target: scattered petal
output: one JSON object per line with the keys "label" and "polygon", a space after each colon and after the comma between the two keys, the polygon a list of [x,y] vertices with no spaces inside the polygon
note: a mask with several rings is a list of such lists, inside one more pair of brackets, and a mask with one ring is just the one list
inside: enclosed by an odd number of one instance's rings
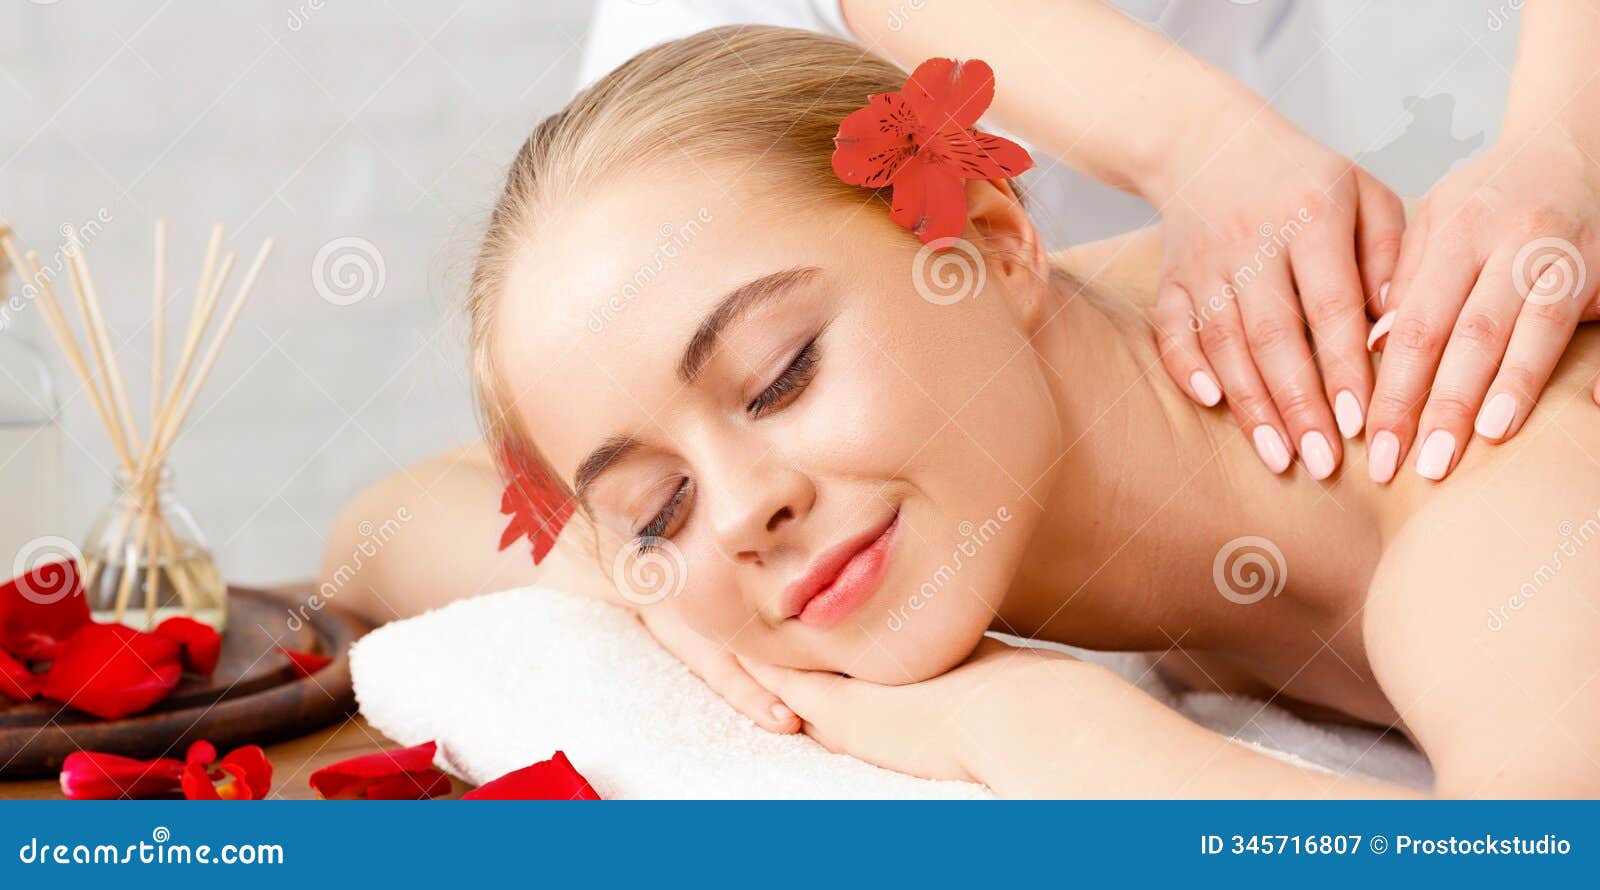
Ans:
{"label": "scattered petal", "polygon": [[28,666],[14,659],[4,651],[0,649],[0,697],[16,702],[30,701],[38,696],[43,680],[31,671]]}
{"label": "scattered petal", "polygon": [[190,747],[182,773],[181,782],[184,795],[189,800],[263,800],[271,786],[272,768],[263,750],[259,746],[250,745],[235,749],[219,761],[215,759],[215,748],[208,742],[200,741]]}
{"label": "scattered petal", "polygon": [[436,797],[449,792],[451,788],[450,778],[431,765],[437,749],[435,742],[430,741],[413,747],[389,750],[350,758],[315,771],[310,778],[310,784],[324,799],[422,799]]}
{"label": "scattered petal", "polygon": [[48,661],[56,657],[64,641],[81,626],[90,622],[87,599],[84,595],[75,560],[65,560],[36,567],[0,586],[0,648],[23,661]]}
{"label": "scattered petal", "polygon": [[463,800],[601,800],[589,783],[572,765],[563,752],[558,750],[552,758],[511,772],[462,795]]}
{"label": "scattered petal", "polygon": [[144,798],[174,794],[180,790],[180,777],[185,765],[172,757],[143,761],[111,754],[79,751],[68,755],[63,762],[60,783],[64,796],[74,800],[100,800],[130,798]]}
{"label": "scattered petal", "polygon": [[181,679],[181,645],[169,639],[134,630],[123,625],[90,623],[79,628],[69,637],[44,677],[42,692],[44,697],[106,719],[115,719],[145,710],[169,694]]}
{"label": "scattered petal", "polygon": [[302,677],[308,677],[314,674],[333,661],[332,657],[315,653],[289,649],[280,645],[278,650],[289,659],[291,669],[296,675]]}
{"label": "scattered petal", "polygon": [[209,676],[213,673],[220,658],[222,637],[212,626],[188,617],[174,616],[160,623],[154,630],[154,634],[177,642],[182,648],[184,670],[204,676]]}

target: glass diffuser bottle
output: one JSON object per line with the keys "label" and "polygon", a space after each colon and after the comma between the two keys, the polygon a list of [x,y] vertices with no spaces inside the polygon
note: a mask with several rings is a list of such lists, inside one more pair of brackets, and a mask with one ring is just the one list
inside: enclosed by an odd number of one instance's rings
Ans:
{"label": "glass diffuser bottle", "polygon": [[222,631],[226,621],[226,586],[192,514],[174,498],[171,471],[164,469],[153,483],[135,484],[125,472],[115,480],[113,500],[103,509],[90,531],[84,549],[85,585],[92,616],[98,621],[115,621],[146,630],[175,615],[186,615]]}

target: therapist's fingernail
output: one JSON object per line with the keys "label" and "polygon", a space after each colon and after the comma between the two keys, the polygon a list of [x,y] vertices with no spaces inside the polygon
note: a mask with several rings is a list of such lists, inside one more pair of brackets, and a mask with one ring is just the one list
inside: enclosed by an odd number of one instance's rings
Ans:
{"label": "therapist's fingernail", "polygon": [[1385,311],[1387,302],[1387,295],[1390,287],[1390,283],[1386,281],[1379,286],[1377,293],[1377,307],[1380,312]]}
{"label": "therapist's fingernail", "polygon": [[1387,483],[1394,475],[1397,464],[1399,448],[1398,438],[1390,431],[1381,431],[1374,436],[1369,449],[1368,456],[1369,477],[1376,483]]}
{"label": "therapist's fingernail", "polygon": [[1511,394],[1503,392],[1493,397],[1482,409],[1475,422],[1475,430],[1481,436],[1491,439],[1498,439],[1506,433],[1516,413],[1516,401]]}
{"label": "therapist's fingernail", "polygon": [[1367,341],[1367,348],[1369,352],[1378,350],[1383,339],[1388,334],[1394,323],[1395,311],[1391,310],[1385,313],[1375,322],[1370,331]]}
{"label": "therapist's fingernail", "polygon": [[1223,397],[1218,385],[1210,375],[1203,371],[1196,370],[1189,379],[1190,387],[1196,398],[1208,407],[1217,405]]}
{"label": "therapist's fingernail", "polygon": [[770,709],[771,716],[775,722],[781,725],[786,724],[794,718],[794,712],[781,703],[774,703]]}
{"label": "therapist's fingernail", "polygon": [[1310,431],[1305,434],[1300,441],[1300,452],[1311,475],[1318,480],[1325,479],[1332,474],[1335,468],[1334,456],[1328,441],[1320,432]]}
{"label": "therapist's fingernail", "polygon": [[1416,472],[1425,478],[1437,481],[1445,476],[1456,449],[1456,441],[1453,434],[1440,428],[1430,433],[1425,440],[1417,459]]}
{"label": "therapist's fingernail", "polygon": [[1351,439],[1360,434],[1364,421],[1362,409],[1359,402],[1350,390],[1342,390],[1335,397],[1334,408],[1336,420],[1341,434],[1345,439]]}
{"label": "therapist's fingernail", "polygon": [[1252,434],[1253,443],[1261,459],[1272,472],[1281,473],[1289,466],[1290,458],[1287,448],[1280,434],[1271,426],[1264,424],[1256,427]]}

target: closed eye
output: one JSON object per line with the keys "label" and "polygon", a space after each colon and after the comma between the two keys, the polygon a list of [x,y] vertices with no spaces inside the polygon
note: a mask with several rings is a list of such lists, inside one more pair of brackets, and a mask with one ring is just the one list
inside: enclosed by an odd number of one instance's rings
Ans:
{"label": "closed eye", "polygon": [[805,345],[780,375],[747,405],[747,412],[753,417],[759,417],[782,406],[807,385],[815,375],[819,359],[818,337],[814,336]]}

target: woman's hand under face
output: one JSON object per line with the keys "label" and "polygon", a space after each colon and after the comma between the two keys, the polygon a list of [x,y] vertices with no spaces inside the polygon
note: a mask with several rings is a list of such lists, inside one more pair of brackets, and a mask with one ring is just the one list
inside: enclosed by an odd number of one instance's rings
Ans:
{"label": "woman's hand under face", "polygon": [[1028,692],[1039,682],[1057,682],[1038,669],[1053,662],[1070,661],[1070,657],[1047,650],[1015,648],[986,637],[967,660],[949,672],[928,680],[900,686],[880,685],[829,672],[792,670],[750,661],[742,662],[755,681],[779,694],[798,714],[806,732],[832,752],[845,753],[887,769],[931,779],[982,781],[984,747],[976,741],[999,715],[1015,714],[1014,704],[1036,698]]}
{"label": "woman's hand under face", "polygon": [[1163,215],[1166,249],[1155,314],[1164,365],[1179,387],[1194,400],[1209,407],[1226,398],[1230,410],[1263,462],[1275,473],[1286,471],[1297,452],[1314,478],[1331,476],[1342,458],[1341,439],[1360,435],[1374,380],[1366,347],[1368,307],[1377,303],[1395,266],[1405,222],[1401,200],[1363,169],[1320,145],[1264,108],[1241,121],[1223,113],[1194,141],[1196,158],[1175,160],[1156,187],[1143,190]]}
{"label": "woman's hand under face", "polygon": [[1373,334],[1387,332],[1369,422],[1369,471],[1374,481],[1387,482],[1413,450],[1416,472],[1429,479],[1442,479],[1456,466],[1472,432],[1491,442],[1504,442],[1521,428],[1581,321],[1596,320],[1596,291],[1600,276],[1600,168],[1592,158],[1600,145],[1584,146],[1553,124],[1531,138],[1504,135],[1495,146],[1440,181],[1426,196],[1406,233],[1390,300]]}
{"label": "woman's hand under face", "polygon": [[639,612],[641,620],[654,637],[727,702],[766,730],[782,734],[796,733],[801,727],[799,718],[772,692],[755,680],[731,651],[703,637],[685,624],[681,619],[665,609],[644,609]]}

